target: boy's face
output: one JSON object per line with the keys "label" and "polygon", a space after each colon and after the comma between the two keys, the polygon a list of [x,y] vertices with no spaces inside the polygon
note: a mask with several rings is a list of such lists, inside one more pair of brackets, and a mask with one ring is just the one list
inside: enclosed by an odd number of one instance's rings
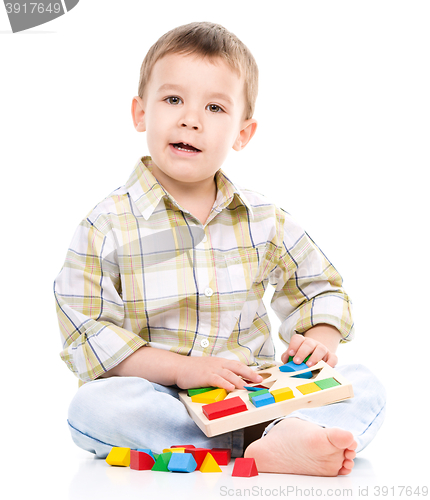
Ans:
{"label": "boy's face", "polygon": [[256,124],[255,120],[244,120],[245,102],[244,81],[226,62],[219,58],[212,60],[193,55],[170,54],[155,62],[143,99],[135,97],[133,101],[132,112],[136,130],[147,132],[148,149],[157,168],[165,178],[182,183],[199,183],[211,180],[224,161],[230,149],[240,150],[245,146],[255,132]]}

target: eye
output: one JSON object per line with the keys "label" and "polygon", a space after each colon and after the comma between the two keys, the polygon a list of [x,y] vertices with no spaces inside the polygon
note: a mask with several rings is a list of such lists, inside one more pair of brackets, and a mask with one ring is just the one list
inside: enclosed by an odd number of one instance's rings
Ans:
{"label": "eye", "polygon": [[208,110],[214,113],[223,112],[225,111],[219,106],[215,104],[210,104],[205,108]]}
{"label": "eye", "polygon": [[182,101],[180,97],[174,96],[170,96],[165,99],[166,102],[172,105],[178,105],[178,104],[182,103]]}

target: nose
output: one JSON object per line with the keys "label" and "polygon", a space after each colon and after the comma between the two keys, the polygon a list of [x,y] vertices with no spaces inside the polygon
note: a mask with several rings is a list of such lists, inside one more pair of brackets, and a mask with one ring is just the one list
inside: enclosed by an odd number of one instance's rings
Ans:
{"label": "nose", "polygon": [[201,120],[199,114],[196,110],[188,108],[189,109],[184,109],[184,112],[180,118],[179,122],[179,126],[183,128],[189,128],[198,131],[202,129],[202,125]]}

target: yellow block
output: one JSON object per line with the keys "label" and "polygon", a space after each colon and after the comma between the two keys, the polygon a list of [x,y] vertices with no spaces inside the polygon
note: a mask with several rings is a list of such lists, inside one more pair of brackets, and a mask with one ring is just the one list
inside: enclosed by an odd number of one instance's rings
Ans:
{"label": "yellow block", "polygon": [[115,466],[123,466],[127,467],[130,466],[130,448],[113,447],[110,452],[105,461],[110,465]]}
{"label": "yellow block", "polygon": [[208,452],[206,455],[204,460],[199,470],[204,473],[221,472],[223,472],[222,471],[218,464],[212,455]]}
{"label": "yellow block", "polygon": [[294,395],[292,389],[288,387],[277,389],[269,392],[274,396],[275,402],[279,402],[290,399],[294,398]]}
{"label": "yellow block", "polygon": [[217,389],[210,391],[192,396],[191,398],[192,402],[199,403],[208,404],[216,402],[223,400],[227,397],[227,391],[224,389]]}
{"label": "yellow block", "polygon": [[312,383],[304,384],[296,387],[304,395],[319,391],[321,390],[321,388],[317,386],[313,381]]}
{"label": "yellow block", "polygon": [[174,453],[183,453],[185,452],[185,448],[179,447],[177,448],[171,448],[163,449],[163,453],[171,452]]}

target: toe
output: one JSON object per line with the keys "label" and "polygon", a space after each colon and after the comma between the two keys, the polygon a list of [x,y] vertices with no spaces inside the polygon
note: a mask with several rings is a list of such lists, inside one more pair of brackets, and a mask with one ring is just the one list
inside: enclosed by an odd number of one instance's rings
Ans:
{"label": "toe", "polygon": [[344,454],[345,458],[352,460],[356,457],[356,452],[352,450],[347,449]]}
{"label": "toe", "polygon": [[342,429],[336,428],[327,428],[327,436],[332,445],[340,449],[345,449],[353,450],[355,449],[354,445],[355,441],[353,435],[348,431]]}

